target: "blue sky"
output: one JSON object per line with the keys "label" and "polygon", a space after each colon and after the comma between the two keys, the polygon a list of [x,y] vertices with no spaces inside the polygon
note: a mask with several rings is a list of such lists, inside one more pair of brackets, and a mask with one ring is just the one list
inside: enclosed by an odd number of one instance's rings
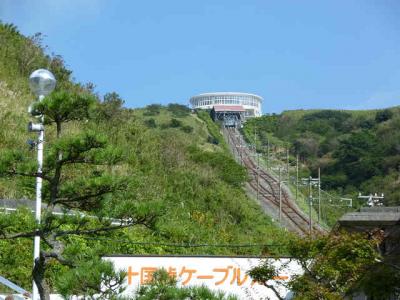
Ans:
{"label": "blue sky", "polygon": [[163,103],[176,102],[186,104],[191,96],[204,92],[223,91],[235,91],[255,93],[264,98],[263,110],[267,113],[291,109],[326,108],[349,109],[367,109],[400,105],[400,1],[338,0],[333,1],[201,0],[196,1],[178,0],[117,1],[87,0],[0,0],[0,19],[4,22],[13,22],[26,36],[42,31],[46,36],[45,41],[51,51],[63,56],[76,79],[82,82],[94,82],[100,95],[114,90],[121,95],[128,107],[141,107],[151,103]]}

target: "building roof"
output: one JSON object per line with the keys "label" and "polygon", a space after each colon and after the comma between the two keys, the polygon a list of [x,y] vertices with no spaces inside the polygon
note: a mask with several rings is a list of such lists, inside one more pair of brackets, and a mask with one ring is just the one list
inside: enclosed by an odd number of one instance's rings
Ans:
{"label": "building roof", "polygon": [[362,227],[367,228],[374,227],[389,226],[400,225],[400,207],[373,207],[369,208],[362,208],[360,212],[356,212],[348,213],[341,217],[338,222],[341,227]]}
{"label": "building roof", "polygon": [[245,112],[245,110],[243,106],[241,105],[214,105],[213,107],[214,111],[219,112]]}
{"label": "building roof", "polygon": [[250,96],[258,98],[261,101],[264,99],[260,96],[255,94],[239,92],[210,92],[208,93],[204,93],[193,96],[192,98],[194,98],[206,96]]}

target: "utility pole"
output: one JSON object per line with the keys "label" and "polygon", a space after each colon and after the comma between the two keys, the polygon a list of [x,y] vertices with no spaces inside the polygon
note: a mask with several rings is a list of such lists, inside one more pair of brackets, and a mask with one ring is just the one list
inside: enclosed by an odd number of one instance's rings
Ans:
{"label": "utility pole", "polygon": [[281,182],[281,167],[279,167],[279,221],[281,225],[282,217],[282,199]]}
{"label": "utility pole", "polygon": [[296,200],[298,200],[298,192],[299,176],[299,156],[297,153],[296,158]]}
{"label": "utility pole", "polygon": [[321,213],[321,177],[320,166],[318,169],[318,223],[320,223]]}
{"label": "utility pole", "polygon": [[289,148],[286,148],[286,161],[287,177],[287,181],[289,184],[290,180],[289,164]]}
{"label": "utility pole", "polygon": [[242,150],[244,146],[242,145],[242,141],[239,134],[235,134],[235,139],[236,137],[235,144],[238,156],[240,157],[240,164],[243,165]]}
{"label": "utility pole", "polygon": [[310,238],[312,235],[312,178],[310,175],[309,180],[309,232]]}
{"label": "utility pole", "polygon": [[285,181],[283,181],[282,178],[282,171],[280,167],[279,170],[279,183],[278,181],[279,187],[279,219],[280,225],[282,222],[282,184],[287,182]]}
{"label": "utility pole", "polygon": [[268,137],[267,144],[267,169],[270,169],[270,144],[269,139]]}
{"label": "utility pole", "polygon": [[312,232],[312,211],[313,199],[312,186],[318,184],[318,178],[313,178],[310,176],[307,178],[302,178],[302,182],[306,184],[308,184],[309,190],[308,196],[309,200],[309,232],[311,238]]}
{"label": "utility pole", "polygon": [[258,152],[256,151],[256,147],[257,133],[256,127],[254,127],[254,153]]}
{"label": "utility pole", "polygon": [[260,169],[259,164],[259,154],[257,153],[256,152],[257,156],[257,202],[259,199],[259,179],[260,175],[259,173]]}

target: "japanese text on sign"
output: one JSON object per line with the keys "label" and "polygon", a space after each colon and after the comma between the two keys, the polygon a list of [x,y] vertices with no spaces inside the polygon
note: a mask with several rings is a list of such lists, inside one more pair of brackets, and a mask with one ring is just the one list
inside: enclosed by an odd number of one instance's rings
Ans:
{"label": "japanese text on sign", "polygon": [[[129,257],[108,257],[103,258],[114,263],[115,270],[122,270],[126,272],[126,288],[124,294],[128,296],[136,291],[139,286],[148,284],[152,279],[154,272],[159,269],[163,269],[167,271],[169,275],[175,278],[180,286],[205,286],[213,290],[235,295],[240,299],[251,300],[277,299],[274,293],[269,289],[263,285],[253,281],[247,273],[250,269],[257,266],[261,263],[261,259],[257,258],[235,257],[203,257],[155,256],[133,256]],[[284,296],[290,292],[281,284],[289,280],[291,276],[304,273],[297,262],[286,259],[269,259],[273,264],[281,269],[280,275],[276,277],[270,282]]]}

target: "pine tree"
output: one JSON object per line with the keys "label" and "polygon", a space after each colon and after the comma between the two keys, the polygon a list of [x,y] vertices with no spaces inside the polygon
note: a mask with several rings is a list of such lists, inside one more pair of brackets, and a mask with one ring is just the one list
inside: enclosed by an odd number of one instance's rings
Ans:
{"label": "pine tree", "polygon": [[[34,151],[6,149],[0,151],[0,176],[15,180],[15,176],[26,178],[26,188],[34,189],[34,179],[39,175],[43,181],[43,206],[40,227],[34,221],[26,222],[25,230],[21,230],[21,226],[15,226],[15,214],[0,214],[0,239],[11,239],[32,238],[36,235],[40,236],[42,242],[40,256],[35,262],[31,273],[38,288],[41,299],[49,299],[51,288],[46,276],[49,265],[56,263],[62,265],[65,270],[76,270],[75,275],[69,278],[76,283],[77,277],[80,283],[79,288],[70,292],[77,293],[84,291],[92,294],[111,293],[118,289],[124,274],[114,272],[110,266],[100,260],[94,250],[91,257],[79,258],[79,245],[73,245],[73,236],[94,236],[137,225],[151,226],[156,216],[140,206],[131,199],[125,199],[121,196],[129,183],[129,177],[118,167],[125,160],[121,150],[107,142],[107,138],[93,130],[90,125],[91,116],[97,114],[98,101],[92,94],[83,92],[73,92],[57,91],[32,106],[32,115],[43,115],[46,128],[45,151],[43,169],[41,173],[37,173],[37,165]],[[55,209],[63,209],[64,214],[54,215]],[[84,274],[91,276],[86,282]],[[102,287],[99,283],[102,278]]]}

